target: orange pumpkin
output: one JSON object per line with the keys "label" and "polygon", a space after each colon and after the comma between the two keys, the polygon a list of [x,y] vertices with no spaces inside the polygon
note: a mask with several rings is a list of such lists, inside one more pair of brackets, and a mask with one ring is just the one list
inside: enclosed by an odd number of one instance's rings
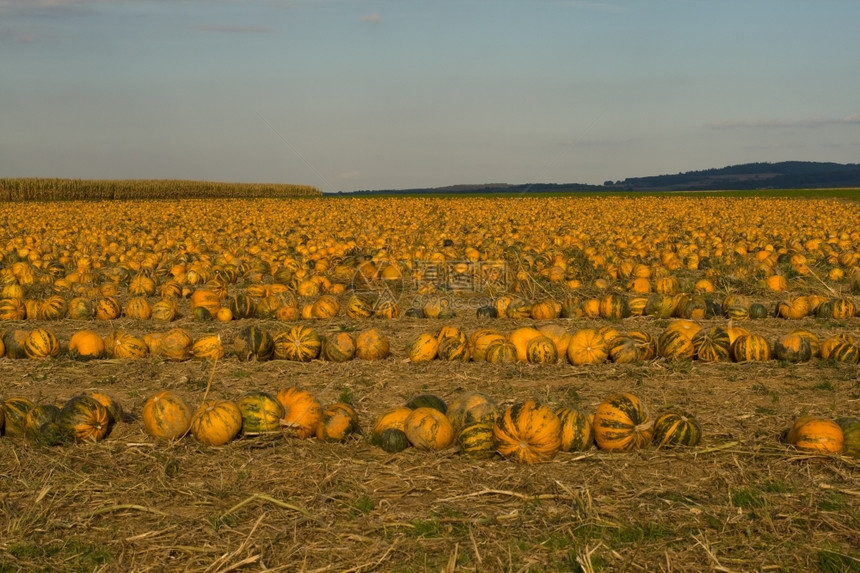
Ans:
{"label": "orange pumpkin", "polygon": [[281,424],[287,434],[303,440],[316,434],[317,426],[321,422],[323,410],[317,399],[308,392],[291,386],[278,392],[276,397],[278,401],[284,408],[285,414]]}
{"label": "orange pumpkin", "polygon": [[555,457],[561,447],[561,423],[558,417],[548,406],[531,401],[527,401],[507,407],[497,419],[492,430],[497,443],[497,451],[502,455],[522,463],[536,463],[550,460]]}
{"label": "orange pumpkin", "polygon": [[572,365],[578,366],[598,364],[604,362],[607,358],[609,350],[604,338],[597,330],[591,329],[584,329],[576,332],[572,335],[567,349],[567,356]]}
{"label": "orange pumpkin", "polygon": [[412,362],[426,362],[435,359],[437,355],[439,344],[437,337],[431,333],[421,333],[407,346],[406,351],[408,360]]}
{"label": "orange pumpkin", "polygon": [[515,330],[508,335],[508,339],[514,346],[516,350],[517,360],[520,362],[528,362],[528,343],[534,339],[542,336],[541,332],[535,328],[531,327],[522,327]]}
{"label": "orange pumpkin", "polygon": [[384,431],[391,429],[403,431],[405,426],[405,419],[413,412],[413,408],[401,406],[386,411],[379,415],[374,422],[372,433],[373,436],[381,436]]}
{"label": "orange pumpkin", "polygon": [[220,335],[214,334],[199,337],[193,344],[191,348],[191,353],[195,359],[214,360],[219,360],[225,356],[226,350],[221,340]]}
{"label": "orange pumpkin", "polygon": [[426,407],[419,407],[411,412],[404,421],[404,431],[410,443],[417,448],[427,450],[441,450],[452,444],[455,438],[454,429],[445,414],[434,408]]}
{"label": "orange pumpkin", "polygon": [[323,295],[313,303],[311,310],[311,314],[313,318],[329,319],[337,316],[340,309],[340,304],[335,297],[328,295]]}
{"label": "orange pumpkin", "polygon": [[242,413],[238,406],[232,402],[225,400],[208,400],[203,402],[191,418],[190,428],[193,436],[204,445],[215,446],[224,445],[237,436],[242,427]]}
{"label": "orange pumpkin", "polygon": [[594,434],[596,444],[602,449],[610,451],[624,451],[643,447],[650,443],[653,433],[653,423],[646,407],[637,397],[629,393],[620,393],[609,397],[598,406],[594,416]]}
{"label": "orange pumpkin", "polygon": [[834,421],[827,418],[812,416],[802,416],[795,421],[787,436],[787,442],[800,450],[817,453],[837,455],[842,453],[844,442],[844,435],[841,427]]}
{"label": "orange pumpkin", "polygon": [[171,391],[162,391],[148,398],[142,409],[141,416],[145,429],[153,437],[170,440],[181,438],[189,430],[192,416],[192,412],[187,403],[177,394]]}
{"label": "orange pumpkin", "polygon": [[104,438],[108,432],[110,421],[107,409],[95,399],[85,395],[80,395],[70,400],[61,408],[59,418],[59,426],[64,432],[78,442],[89,441],[98,441]]}
{"label": "orange pumpkin", "polygon": [[354,359],[356,349],[354,340],[349,332],[340,331],[327,336],[322,346],[321,355],[323,359],[333,362],[344,362]]}
{"label": "orange pumpkin", "polygon": [[581,451],[589,449],[594,442],[593,435],[593,426],[594,414],[573,408],[562,407],[556,410],[556,414],[559,418],[560,422],[561,451],[569,452],[572,451]]}
{"label": "orange pumpkin", "polygon": [[355,343],[355,357],[364,360],[379,360],[387,358],[390,353],[390,345],[388,339],[377,329],[373,328],[361,332],[357,335]]}
{"label": "orange pumpkin", "polygon": [[105,347],[104,340],[96,333],[90,330],[82,330],[74,333],[69,340],[68,349],[69,354],[73,359],[84,360],[103,358],[105,352]]}
{"label": "orange pumpkin", "polygon": [[316,436],[320,440],[333,442],[344,441],[351,435],[355,433],[361,433],[358,416],[355,410],[348,404],[342,402],[338,402],[329,406],[323,411],[322,418],[317,427]]}

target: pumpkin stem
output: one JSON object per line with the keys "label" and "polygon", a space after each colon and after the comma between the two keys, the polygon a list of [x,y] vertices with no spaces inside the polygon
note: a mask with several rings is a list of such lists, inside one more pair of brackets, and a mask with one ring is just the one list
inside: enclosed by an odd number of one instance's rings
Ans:
{"label": "pumpkin stem", "polygon": [[205,402],[208,396],[214,378],[216,365],[217,365],[218,359],[217,354],[213,362],[212,369],[208,380],[207,385],[202,401]]}
{"label": "pumpkin stem", "polygon": [[644,432],[652,429],[654,425],[654,420],[649,420],[644,423],[635,426],[634,431],[638,433]]}

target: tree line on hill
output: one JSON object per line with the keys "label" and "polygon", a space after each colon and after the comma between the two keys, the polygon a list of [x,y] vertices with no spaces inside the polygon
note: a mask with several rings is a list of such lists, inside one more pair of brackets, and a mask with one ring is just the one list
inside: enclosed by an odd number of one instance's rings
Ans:
{"label": "tree line on hill", "polygon": [[680,191],[784,189],[847,188],[860,187],[860,164],[845,164],[822,162],[787,161],[775,163],[757,162],[704,170],[654,176],[627,178],[623,180],[607,181],[602,185],[594,185],[575,183],[533,183],[516,185],[501,183],[491,183],[475,185],[457,185],[445,187],[377,190],[362,190],[337,194],[346,195],[449,194],[458,195],[487,194],[537,194],[581,192],[624,191]]}

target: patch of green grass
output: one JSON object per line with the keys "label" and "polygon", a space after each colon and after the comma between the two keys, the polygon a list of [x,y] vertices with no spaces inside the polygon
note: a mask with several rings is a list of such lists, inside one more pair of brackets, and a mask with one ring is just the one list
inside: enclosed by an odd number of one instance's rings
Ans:
{"label": "patch of green grass", "polygon": [[[231,377],[238,379],[244,379],[250,377],[252,373],[249,371],[241,369],[238,369],[231,372]],[[205,383],[204,386],[205,389]]]}
{"label": "patch of green grass", "polygon": [[[106,547],[76,539],[70,539],[63,543],[52,543],[44,545],[39,545],[26,543],[14,544],[7,547],[7,552],[18,560],[26,562],[35,560],[41,562],[53,559],[59,559],[62,563],[62,571],[77,572],[89,572],[98,570],[112,559],[112,555]],[[0,571],[19,571],[20,567],[0,563]]]}
{"label": "patch of green grass", "polygon": [[188,390],[194,391],[198,391],[203,390],[207,387],[208,383],[207,379],[199,378],[201,379],[193,378],[187,378],[185,385]]}
{"label": "patch of green grass", "polygon": [[822,381],[809,387],[813,390],[817,390],[826,391],[832,392],[836,390],[831,381],[826,379]]}
{"label": "patch of green grass", "polygon": [[342,388],[338,397],[338,401],[347,404],[353,404],[353,395],[350,389],[346,387]]}
{"label": "patch of green grass", "polygon": [[611,536],[613,540],[622,543],[638,543],[655,541],[666,538],[674,537],[678,535],[678,531],[675,526],[659,522],[647,522],[639,524],[632,524],[624,527],[613,532]]}
{"label": "patch of green grass", "polygon": [[353,508],[362,514],[367,514],[371,512],[376,506],[375,501],[370,497],[366,495],[362,495],[355,500],[352,505]]}
{"label": "patch of green grass", "polygon": [[815,563],[819,571],[823,573],[855,573],[860,572],[860,556],[847,554],[840,551],[828,549],[819,549],[815,556]]}
{"label": "patch of green grass", "polygon": [[844,494],[837,492],[828,492],[818,500],[817,506],[821,511],[840,512],[845,510],[848,506],[848,500]]}
{"label": "patch of green grass", "polygon": [[777,493],[775,494],[790,493],[794,491],[794,490],[790,485],[779,479],[775,479],[769,481],[762,484],[762,491],[769,493]]}
{"label": "patch of green grass", "polygon": [[410,532],[412,536],[420,538],[424,537],[429,538],[442,537],[446,535],[447,533],[445,526],[439,520],[435,519],[424,520],[416,519],[411,522],[413,527]]}
{"label": "patch of green grass", "polygon": [[731,493],[732,504],[737,507],[748,510],[765,507],[766,503],[766,500],[762,492],[757,489],[748,487],[746,488],[740,488]]}

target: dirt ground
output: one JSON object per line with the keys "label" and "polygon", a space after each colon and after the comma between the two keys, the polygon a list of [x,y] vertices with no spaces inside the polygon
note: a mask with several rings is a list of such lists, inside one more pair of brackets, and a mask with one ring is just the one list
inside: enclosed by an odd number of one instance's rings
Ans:
{"label": "dirt ground", "polygon": [[[43,361],[0,359],[0,395],[58,404],[86,389],[101,389],[118,398],[131,416],[101,442],[50,447],[6,437],[0,439],[0,572],[23,571],[350,571],[664,571],[860,571],[860,459],[802,454],[779,442],[779,433],[801,414],[860,416],[859,367],[814,359],[807,363],[717,364],[657,361],[633,365],[496,365],[485,363],[406,363],[404,347],[416,334],[454,323],[469,332],[486,325],[507,332],[532,320],[456,318],[448,320],[410,319],[357,321],[340,318],[313,324],[321,333],[344,325],[380,328],[391,340],[392,356],[382,362],[239,362],[233,355],[217,363],[210,396],[234,400],[253,388],[272,392],[293,385],[313,392],[323,404],[345,399],[354,405],[368,431],[374,416],[420,393],[432,392],[450,401],[463,391],[480,390],[504,404],[530,399],[594,409],[604,397],[618,391],[634,392],[655,412],[674,405],[694,414],[703,426],[703,444],[692,449],[562,453],[551,462],[528,467],[500,459],[474,461],[458,455],[455,447],[435,454],[410,449],[390,455],[358,436],[341,445],[273,436],[236,440],[223,447],[204,447],[188,437],[173,443],[158,442],[146,434],[138,416],[148,395],[173,388],[194,405],[203,398],[212,364],[195,361],[171,363],[156,359],[77,362],[63,356]],[[837,331],[860,335],[856,318],[839,324],[810,318],[798,321],[759,319],[744,326],[772,337],[798,326],[824,337]],[[46,323],[65,341],[75,329],[92,328],[104,334],[117,327],[140,335],[156,327],[124,319],[111,324]],[[231,332],[249,320],[225,325],[183,319],[176,323],[194,333]],[[650,318],[631,318],[614,324],[619,330],[642,329],[658,335],[666,324]],[[607,321],[556,320],[572,331]],[[286,323],[255,321],[274,332]],[[702,324],[726,324],[722,318]]]}

